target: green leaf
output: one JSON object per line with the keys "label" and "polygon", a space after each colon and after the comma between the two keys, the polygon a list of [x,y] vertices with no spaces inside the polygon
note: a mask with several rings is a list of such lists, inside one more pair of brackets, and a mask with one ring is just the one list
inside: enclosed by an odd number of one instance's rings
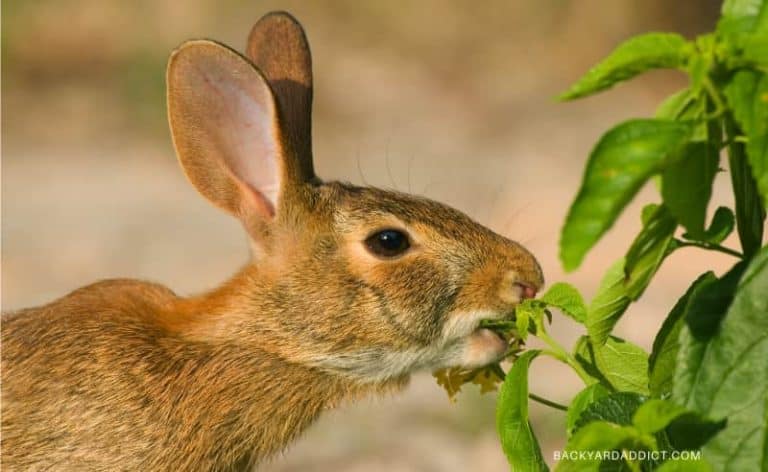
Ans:
{"label": "green leaf", "polygon": [[[707,207],[711,196],[713,182],[718,169],[721,141],[721,125],[719,120],[704,120],[705,114],[718,111],[710,99],[698,98],[691,101],[678,118],[696,121],[695,129],[690,141],[680,148],[678,152],[670,159],[661,176],[661,193],[665,204],[677,221],[691,234],[699,237],[703,234]],[[705,38],[712,39],[710,35],[697,39],[697,43],[704,42]],[[706,77],[710,65],[705,65],[704,77]]]}
{"label": "green leaf", "polygon": [[738,48],[738,52],[734,54],[739,59],[752,67],[761,68],[764,70],[768,67],[768,32],[762,32],[759,36],[753,35],[748,36],[739,41]]}
{"label": "green leaf", "polygon": [[713,470],[705,460],[698,460],[694,458],[688,457],[684,459],[671,459],[664,462],[661,466],[656,469],[656,472],[710,472]]}
{"label": "green leaf", "polygon": [[689,142],[682,148],[678,157],[665,168],[662,174],[662,195],[665,205],[677,221],[694,237],[699,237],[703,236],[707,208],[711,195],[714,178],[718,170],[719,158],[719,149],[710,142]]}
{"label": "green leaf", "polygon": [[727,422],[726,420],[716,421],[710,420],[697,413],[688,411],[690,412],[681,415],[673,420],[665,429],[664,434],[670,450],[698,450],[724,428]]}
{"label": "green leaf", "polygon": [[[764,470],[768,464],[768,364],[768,254],[768,248],[763,248],[754,258],[739,282],[735,295],[724,317],[711,330],[702,330],[700,326],[692,326],[692,318],[681,332],[679,360],[672,400],[709,418],[727,418],[727,427],[706,444],[703,449],[704,456],[716,470],[729,471]],[[738,281],[743,265],[739,264],[706,293],[717,292],[718,297],[700,305],[702,309],[709,305],[716,312],[723,310],[723,301],[727,302],[734,290],[734,279]]]}
{"label": "green leaf", "polygon": [[644,210],[644,226],[640,233],[635,239],[627,253],[624,270],[625,276],[625,294],[631,300],[635,300],[640,297],[666,256],[671,252],[670,247],[677,225],[675,219],[664,205],[648,205]]}
{"label": "green leaf", "polygon": [[764,32],[768,30],[768,4],[762,0],[724,0],[721,12],[721,17],[717,26],[717,31],[726,35],[733,34],[753,32]]}
{"label": "green leaf", "polygon": [[551,306],[556,307],[576,321],[583,324],[586,320],[587,309],[583,299],[579,291],[571,285],[563,282],[559,282],[552,285],[549,289],[539,300]]}
{"label": "green leaf", "polygon": [[674,374],[679,346],[678,339],[680,331],[685,323],[685,318],[688,313],[690,300],[696,297],[710,284],[717,280],[711,271],[700,276],[689,288],[672,309],[662,325],[654,341],[652,350],[649,360],[649,385],[650,393],[656,397],[665,397],[672,393]]}
{"label": "green leaf", "polygon": [[[612,470],[618,469],[606,469],[602,459],[607,451],[625,448],[634,450],[641,449],[655,449],[656,444],[652,437],[645,436],[632,426],[621,426],[608,422],[596,421],[578,430],[568,441],[563,458],[557,463],[556,472],[573,472]],[[613,461],[605,461],[612,466],[620,468],[620,463]],[[601,454],[583,454],[587,451],[595,451]]]}
{"label": "green leaf", "polygon": [[655,399],[650,399],[639,407],[634,414],[632,422],[638,429],[646,433],[656,433],[663,430],[674,420],[684,415],[690,413],[686,409],[674,403],[667,400]]}
{"label": "green leaf", "polygon": [[651,69],[666,68],[684,68],[693,51],[693,47],[681,35],[669,33],[649,33],[633,37],[621,44],[602,61],[590,70],[567,91],[559,96],[559,100],[570,100],[586,96],[608,88],[619,82],[629,79],[641,73]]}
{"label": "green leaf", "polygon": [[581,336],[577,341],[573,350],[573,355],[575,359],[586,373],[589,375],[594,383],[600,383],[605,387],[612,388],[610,384],[597,367],[594,355],[594,350],[588,336]]}
{"label": "green leaf", "polygon": [[650,119],[626,121],[606,133],[600,140],[590,156],[579,192],[569,211],[560,241],[560,258],[566,270],[570,271],[579,266],[586,253],[613,224],[621,211],[650,176],[662,170],[668,157],[687,141],[692,131],[691,123]]}
{"label": "green leaf", "polygon": [[500,437],[502,448],[513,471],[545,471],[549,470],[543,459],[539,445],[529,422],[528,407],[528,372],[531,361],[541,352],[537,350],[529,350],[520,356],[514,363],[507,374],[498,396],[496,418],[497,430]]}
{"label": "green leaf", "polygon": [[537,308],[528,301],[530,300],[526,300],[515,308],[515,326],[519,337],[524,341],[526,340],[528,335],[531,316],[532,312]]}
{"label": "green leaf", "polygon": [[689,88],[685,88],[666,97],[662,103],[656,108],[655,118],[662,119],[668,119],[673,120],[681,117],[684,113],[696,99],[696,95]]}
{"label": "green leaf", "polygon": [[596,383],[586,387],[575,396],[568,407],[566,422],[567,422],[567,435],[570,437],[576,429],[576,425],[579,418],[584,410],[597,400],[608,396],[610,392],[606,387],[598,383]]}
{"label": "green leaf", "polygon": [[684,239],[708,242],[714,244],[719,244],[727,238],[733,230],[735,226],[735,217],[733,211],[726,207],[718,207],[714,215],[711,223],[702,236],[698,238],[694,238],[688,233],[683,234]]}
{"label": "green leaf", "polygon": [[724,91],[727,99],[733,111],[733,115],[739,127],[746,135],[748,141],[746,146],[742,143],[734,143],[731,148],[745,147],[747,156],[751,173],[761,197],[763,208],[768,207],[768,76],[755,71],[743,70],[737,72],[726,86]]}
{"label": "green leaf", "polygon": [[762,205],[761,198],[758,192],[756,183],[751,173],[745,154],[743,143],[734,143],[729,146],[729,160],[735,203],[737,230],[743,254],[746,258],[750,258],[760,249],[764,230],[765,210]]}
{"label": "green leaf", "polygon": [[593,345],[595,359],[597,367],[614,389],[618,391],[634,392],[645,395],[649,394],[648,383],[648,354],[640,347],[618,337],[610,336],[605,344],[601,346]]}
{"label": "green leaf", "polygon": [[633,425],[633,417],[638,409],[647,399],[645,396],[631,392],[616,392],[599,398],[584,409],[575,423],[574,432],[594,421],[605,421],[624,426]]}
{"label": "green leaf", "polygon": [[587,312],[587,330],[592,341],[598,345],[603,344],[607,339],[615,324],[626,310],[631,301],[627,295],[624,280],[624,259],[620,259],[609,268],[603,278],[596,294],[589,306]]}

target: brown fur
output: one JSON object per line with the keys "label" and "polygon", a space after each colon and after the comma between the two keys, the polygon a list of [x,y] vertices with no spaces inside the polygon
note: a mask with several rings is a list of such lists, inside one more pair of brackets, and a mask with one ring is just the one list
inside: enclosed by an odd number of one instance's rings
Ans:
{"label": "brown fur", "polygon": [[[211,202],[240,218],[254,245],[254,259],[221,287],[200,296],[181,298],[163,286],[132,280],[108,280],[84,287],[50,304],[5,315],[2,330],[2,469],[6,470],[245,470],[283,448],[324,410],[368,394],[397,390],[405,385],[412,371],[453,365],[478,366],[503,355],[504,343],[476,327],[482,318],[508,318],[525,292],[520,287],[539,288],[543,282],[537,261],[519,245],[484,228],[460,212],[430,200],[389,191],[318,180],[313,174],[308,145],[311,84],[309,53],[302,29],[289,15],[278,13],[263,18],[252,31],[249,55],[264,68],[263,75],[249,61],[228,48],[209,41],[188,42],[173,54],[169,66],[169,115],[177,154],[190,180]],[[371,234],[387,227],[407,232],[412,248],[394,259],[380,259],[362,243]],[[292,90],[269,81],[288,79],[309,90],[295,102]],[[285,71],[275,53],[258,54],[265,44],[287,47]],[[303,103],[303,113],[284,111],[289,103]],[[242,151],[255,149],[265,155],[253,156]],[[263,165],[253,167],[249,160],[256,156]]]}

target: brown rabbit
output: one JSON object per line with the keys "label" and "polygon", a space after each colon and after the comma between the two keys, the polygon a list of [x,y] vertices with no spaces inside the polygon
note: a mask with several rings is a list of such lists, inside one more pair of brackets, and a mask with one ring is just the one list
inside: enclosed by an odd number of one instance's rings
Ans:
{"label": "brown rabbit", "polygon": [[389,191],[318,180],[313,170],[310,140],[312,85],[310,55],[302,27],[287,13],[271,13],[255,24],[248,41],[248,59],[218,43],[206,40],[188,41],[171,54],[167,72],[169,120],[177,155],[190,181],[209,201],[240,219],[252,242],[254,259],[220,287],[200,296],[181,298],[163,286],[134,280],[106,280],[81,288],[45,306],[5,315],[2,327],[2,470],[246,470],[283,448],[325,410],[360,396],[404,387],[411,372],[449,366],[477,367],[501,358],[506,343],[491,331],[477,328],[481,319],[509,318],[520,299],[533,296],[544,281],[535,258],[520,245],[490,231],[456,210],[426,199]]}

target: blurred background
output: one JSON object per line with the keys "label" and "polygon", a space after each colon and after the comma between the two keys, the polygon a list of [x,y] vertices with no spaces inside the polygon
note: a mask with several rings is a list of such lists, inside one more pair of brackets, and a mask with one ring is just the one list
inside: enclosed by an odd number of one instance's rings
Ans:
{"label": "blurred background", "polygon": [[[204,201],[185,180],[175,160],[165,119],[164,72],[167,54],[185,38],[212,37],[242,50],[252,22],[271,9],[288,9],[303,22],[313,48],[315,69],[314,148],[319,176],[410,191],[449,203],[503,234],[528,246],[539,258],[549,281],[569,280],[591,297],[605,268],[622,255],[639,226],[639,207],[658,198],[654,188],[646,188],[576,273],[564,275],[556,258],[559,229],[578,185],[587,154],[602,132],[619,120],[650,115],[661,98],[685,84],[675,72],[655,72],[603,95],[574,103],[556,104],[552,98],[626,37],[651,30],[675,30],[689,37],[712,28],[720,8],[717,0],[631,0],[379,1],[133,0],[32,0],[2,2],[2,310],[6,311],[50,301],[83,284],[107,277],[133,277],[162,282],[181,294],[193,294],[217,285],[247,260],[247,243],[239,224]],[[262,468],[274,471],[507,471],[494,430],[495,394],[481,396],[469,385],[453,405],[427,372],[416,377],[405,394],[346,406],[325,416],[282,456]],[[620,334],[648,349],[665,314],[695,275],[712,268],[720,273],[731,261],[724,257],[686,248],[668,260],[640,303],[633,305],[618,327]],[[580,386],[576,376],[546,359],[538,359],[532,370],[531,391],[567,403]],[[553,450],[563,447],[564,413],[533,405],[532,422],[550,463]],[[558,316],[551,330],[568,345],[581,333],[577,326]],[[731,202],[726,174],[720,174],[711,208]]]}

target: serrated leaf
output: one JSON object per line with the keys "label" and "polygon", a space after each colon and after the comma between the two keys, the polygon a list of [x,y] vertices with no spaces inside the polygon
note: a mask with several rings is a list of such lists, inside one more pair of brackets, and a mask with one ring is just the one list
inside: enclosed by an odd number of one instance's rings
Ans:
{"label": "serrated leaf", "polygon": [[644,395],[649,394],[648,383],[648,354],[640,347],[618,337],[610,336],[604,345],[593,345],[595,359],[597,367],[614,389],[618,391],[633,392]]}
{"label": "serrated leaf", "polygon": [[567,435],[570,437],[576,429],[576,425],[579,418],[584,410],[597,400],[608,396],[611,392],[605,387],[599,383],[595,383],[586,387],[575,396],[568,407],[566,420],[567,426]]}
{"label": "serrated leaf", "polygon": [[489,393],[497,391],[499,385],[503,380],[494,368],[486,367],[478,372],[472,377],[471,382],[479,386],[481,394]]}
{"label": "serrated leaf", "polygon": [[[608,422],[596,421],[578,430],[569,440],[566,446],[564,457],[558,462],[555,472],[580,472],[589,471],[596,472],[604,470],[618,470],[616,469],[606,469],[605,462],[614,467],[620,467],[621,462],[611,461],[603,461],[605,452],[621,448],[634,449],[655,449],[655,442],[652,437],[645,436],[632,426],[621,426]],[[585,451],[598,451],[602,454],[578,454]],[[567,452],[575,452],[572,456]]]}
{"label": "serrated leaf", "polygon": [[559,100],[570,100],[586,96],[608,88],[619,82],[629,79],[647,70],[662,68],[684,68],[688,59],[693,52],[693,47],[681,35],[670,33],[649,33],[633,37],[621,44],[602,61],[590,70],[567,91],[559,96]]}
{"label": "serrated leaf", "polygon": [[651,354],[649,358],[649,385],[650,393],[656,397],[665,397],[672,393],[674,374],[679,346],[678,339],[680,331],[685,322],[685,318],[688,313],[690,300],[699,296],[701,290],[705,290],[708,285],[717,279],[711,271],[702,275],[691,285],[683,296],[678,301],[667,316],[655,338]]}
{"label": "serrated leaf", "polygon": [[[742,264],[736,266],[705,293],[710,299],[699,304],[700,312],[691,316],[681,333],[679,358],[672,400],[707,417],[727,419],[727,427],[702,447],[704,456],[716,470],[728,471],[760,470],[768,464],[768,420],[768,329],[768,248],[763,248],[754,258],[742,276]],[[695,319],[709,316],[715,318],[717,323],[699,326]],[[732,303],[727,303],[734,292],[735,281],[740,279]]]}
{"label": "serrated leaf", "polygon": [[668,157],[687,141],[692,130],[691,123],[660,120],[629,120],[615,127],[604,135],[591,153],[580,189],[569,211],[560,241],[560,258],[566,270],[570,271],[579,266],[586,253],[613,224],[621,211],[651,175],[662,170]]}
{"label": "serrated leaf", "polygon": [[667,400],[657,399],[650,399],[638,407],[632,418],[632,423],[640,430],[647,433],[656,433],[663,430],[674,420],[684,415],[690,413],[685,408]]}
{"label": "serrated leaf", "polygon": [[626,310],[631,301],[627,295],[624,280],[624,259],[620,259],[607,270],[594,297],[588,307],[586,326],[591,340],[598,345],[603,344],[607,339],[613,327]]}
{"label": "serrated leaf", "polygon": [[579,291],[571,285],[563,282],[559,282],[552,285],[544,295],[538,299],[550,306],[560,309],[565,314],[580,323],[584,323],[586,319],[586,313],[587,311],[585,303]]}
{"label": "serrated leaf", "polygon": [[463,368],[459,367],[451,367],[437,370],[432,375],[436,380],[438,385],[442,387],[446,392],[451,403],[455,403],[457,394],[461,391],[462,386],[470,379],[470,372]]}
{"label": "serrated leaf", "polygon": [[[543,317],[546,306],[543,302],[537,299],[526,299],[515,308],[515,324],[518,335],[524,342],[527,338],[529,331],[535,331],[540,328],[540,323]],[[531,328],[531,322],[533,322],[533,328]]]}
{"label": "serrated leaf", "polygon": [[718,207],[709,226],[701,237],[695,238],[691,235],[687,233],[683,234],[684,239],[706,242],[714,244],[719,244],[727,238],[733,230],[735,226],[735,217],[733,211],[726,207]]}
{"label": "serrated leaf", "polygon": [[625,258],[624,272],[625,276],[625,294],[631,300],[636,300],[642,294],[664,259],[670,252],[670,243],[672,242],[677,223],[675,219],[664,205],[649,206],[653,210],[649,212],[644,211],[644,226],[630,247]]}
{"label": "serrated leaf", "polygon": [[628,426],[633,424],[632,417],[638,409],[648,398],[635,392],[615,392],[603,397],[599,398],[584,409],[576,422],[574,431],[577,431],[590,423],[596,421],[605,421],[624,426]]}
{"label": "serrated leaf", "polygon": [[500,391],[497,403],[496,423],[501,442],[502,448],[513,471],[545,471],[549,470],[543,459],[539,445],[529,422],[528,407],[528,372],[531,361],[541,352],[537,350],[530,350],[521,355],[514,363],[508,372]]}

